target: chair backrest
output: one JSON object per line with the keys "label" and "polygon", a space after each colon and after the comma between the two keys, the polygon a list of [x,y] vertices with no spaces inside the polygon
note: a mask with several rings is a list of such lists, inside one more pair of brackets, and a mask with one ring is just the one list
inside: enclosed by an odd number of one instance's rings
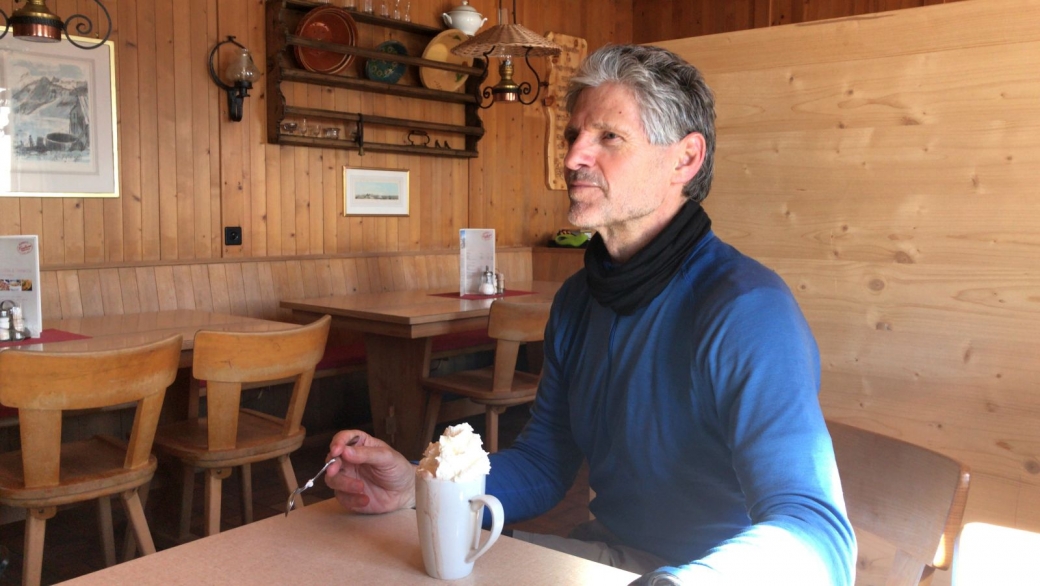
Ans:
{"label": "chair backrest", "polygon": [[515,371],[519,349],[521,343],[541,341],[544,337],[544,331],[551,307],[551,302],[513,302],[502,299],[494,301],[491,306],[489,316],[488,335],[496,340],[493,388],[493,392],[505,392],[510,389]]}
{"label": "chair backrest", "polygon": [[917,585],[935,570],[949,568],[957,535],[961,527],[971,475],[967,466],[950,457],[917,445],[859,428],[828,420],[849,518],[854,528],[877,536],[897,550],[886,584]]}
{"label": "chair backrest", "polygon": [[294,383],[283,430],[285,436],[295,433],[299,429],[316,366],[324,354],[331,318],[326,315],[310,324],[296,328],[280,331],[244,332],[201,330],[195,334],[193,368],[193,377],[207,382],[208,446],[210,450],[233,449],[236,444],[242,383],[273,381],[292,379]]}
{"label": "chair backrest", "polygon": [[62,410],[97,408],[135,402],[137,406],[124,465],[125,469],[138,469],[148,465],[153,441],[166,389],[175,379],[181,352],[182,338],[177,335],[152,343],[123,349],[76,353],[22,351],[14,350],[0,352],[0,402],[18,409],[25,488],[58,486],[61,445]]}

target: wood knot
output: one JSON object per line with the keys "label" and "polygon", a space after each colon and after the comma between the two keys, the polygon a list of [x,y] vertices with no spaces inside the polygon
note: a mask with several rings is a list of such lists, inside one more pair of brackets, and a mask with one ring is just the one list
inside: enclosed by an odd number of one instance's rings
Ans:
{"label": "wood knot", "polygon": [[879,279],[871,279],[868,286],[872,291],[880,291],[885,288],[885,284],[883,280]]}

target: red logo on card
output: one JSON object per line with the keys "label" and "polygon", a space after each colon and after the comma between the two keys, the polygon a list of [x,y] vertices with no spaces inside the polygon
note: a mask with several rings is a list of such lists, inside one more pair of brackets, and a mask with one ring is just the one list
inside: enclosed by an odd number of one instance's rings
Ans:
{"label": "red logo on card", "polygon": [[17,248],[18,252],[22,254],[30,254],[33,250],[33,245],[31,241],[23,241],[18,243]]}

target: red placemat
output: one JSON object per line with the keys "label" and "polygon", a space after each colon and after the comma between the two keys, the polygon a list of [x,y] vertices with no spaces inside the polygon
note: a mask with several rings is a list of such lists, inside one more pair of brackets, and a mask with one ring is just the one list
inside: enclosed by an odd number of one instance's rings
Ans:
{"label": "red placemat", "polygon": [[535,293],[530,291],[510,290],[506,290],[504,293],[491,295],[470,294],[462,295],[456,292],[448,293],[429,294],[433,296],[471,300],[492,299],[496,298],[534,294]]}
{"label": "red placemat", "polygon": [[56,329],[43,329],[39,337],[31,338],[15,341],[10,341],[0,342],[0,348],[24,345],[50,343],[86,339],[90,338],[90,336],[78,334]]}

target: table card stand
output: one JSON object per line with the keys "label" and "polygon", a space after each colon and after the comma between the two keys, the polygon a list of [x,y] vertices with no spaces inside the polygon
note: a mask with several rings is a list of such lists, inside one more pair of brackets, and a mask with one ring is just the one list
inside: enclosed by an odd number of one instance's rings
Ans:
{"label": "table card stand", "polygon": [[474,295],[479,294],[484,272],[488,269],[495,272],[495,229],[460,229],[460,295]]}
{"label": "table card stand", "polygon": [[[0,307],[9,310],[13,305],[21,309],[21,330],[29,330],[29,337],[39,337],[42,330],[42,322],[38,239],[36,235],[23,235],[19,236],[0,236]],[[12,319],[11,327],[19,327]]]}

